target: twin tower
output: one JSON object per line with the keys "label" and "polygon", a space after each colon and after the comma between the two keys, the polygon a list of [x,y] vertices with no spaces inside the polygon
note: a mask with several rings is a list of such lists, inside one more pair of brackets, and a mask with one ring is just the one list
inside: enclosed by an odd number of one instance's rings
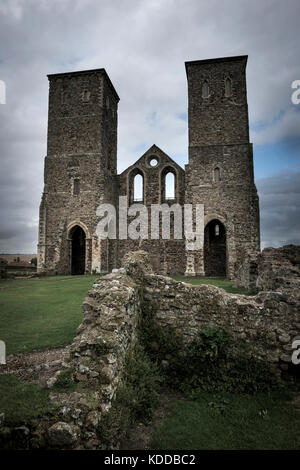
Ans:
{"label": "twin tower", "polygon": [[[106,273],[119,267],[126,252],[139,249],[148,251],[154,271],[163,274],[178,274],[235,277],[236,271],[247,255],[257,252],[260,247],[258,197],[254,181],[252,145],[249,141],[249,129],[245,71],[248,56],[232,57],[186,62],[188,89],[188,106],[189,158],[184,170],[155,144],[123,173],[117,175],[117,130],[119,97],[105,70],[100,69],[50,75],[47,157],[45,157],[44,190],[40,206],[38,257],[38,271],[56,274]],[[164,239],[160,233],[159,239],[151,239],[149,226],[149,238],[125,239],[99,239],[96,230],[100,218],[96,213],[99,204],[109,203],[118,208],[119,196],[126,196],[128,207],[135,202],[143,203],[149,210],[152,204],[204,204],[204,218],[201,247],[196,250],[186,250],[186,240],[173,238]],[[171,226],[175,220],[171,213]]]}

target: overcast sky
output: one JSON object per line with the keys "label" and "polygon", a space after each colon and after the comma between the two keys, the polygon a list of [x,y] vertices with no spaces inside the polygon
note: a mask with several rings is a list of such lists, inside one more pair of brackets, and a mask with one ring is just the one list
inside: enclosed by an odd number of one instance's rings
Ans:
{"label": "overcast sky", "polygon": [[38,209],[43,186],[43,165],[46,152],[48,89],[46,74],[105,67],[121,99],[119,106],[118,149],[118,172],[135,162],[154,142],[182,166],[187,163],[187,88],[184,61],[227,56],[248,54],[247,79],[251,140],[254,145],[255,176],[260,198],[262,247],[300,242],[300,106],[291,103],[292,81],[300,79],[299,36],[300,4],[299,0],[182,0],[0,0],[0,79],[6,83],[6,104],[0,104],[0,154],[1,162],[0,185],[0,253],[35,253],[37,241]]}

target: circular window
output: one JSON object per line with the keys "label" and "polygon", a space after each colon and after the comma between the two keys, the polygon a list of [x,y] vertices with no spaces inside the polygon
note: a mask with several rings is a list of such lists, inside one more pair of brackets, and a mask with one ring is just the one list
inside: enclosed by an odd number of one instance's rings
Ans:
{"label": "circular window", "polygon": [[159,161],[155,158],[152,158],[149,163],[150,163],[150,166],[153,167],[157,166],[158,162]]}

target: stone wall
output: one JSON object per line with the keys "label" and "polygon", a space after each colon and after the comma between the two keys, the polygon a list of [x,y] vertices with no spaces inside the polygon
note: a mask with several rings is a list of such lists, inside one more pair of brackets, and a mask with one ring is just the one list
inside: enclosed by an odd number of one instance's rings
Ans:
{"label": "stone wall", "polygon": [[[268,364],[270,368],[280,373],[281,367],[285,369],[291,362],[292,342],[296,337],[300,337],[300,317],[299,312],[300,296],[299,291],[293,292],[261,292],[255,296],[230,294],[217,287],[205,285],[195,286],[153,273],[147,252],[137,251],[126,254],[124,261],[124,267],[96,281],[92,289],[88,292],[83,305],[83,320],[71,347],[71,359],[69,364],[75,372],[74,379],[78,384],[87,384],[90,390],[94,391],[96,402],[91,415],[83,410],[80,418],[84,425],[80,436],[84,441],[86,422],[90,423],[92,415],[97,424],[109,410],[122,379],[126,354],[137,342],[137,326],[146,304],[151,306],[157,321],[163,328],[172,327],[182,336],[185,344],[192,340],[202,325],[218,326],[231,334],[234,339],[243,344],[244,353]],[[93,439],[96,439],[96,426],[89,428]],[[76,424],[76,420],[69,417],[67,421]],[[64,405],[73,408],[74,404]],[[84,398],[81,393],[80,400]]]}
{"label": "stone wall", "polygon": [[[188,81],[189,109],[189,146],[197,146],[239,144],[249,143],[248,110],[245,71],[246,73],[247,56],[237,56],[235,57],[221,58],[186,62],[186,69]],[[231,94],[227,96],[225,88],[225,81],[228,77],[231,82]],[[207,97],[203,96],[203,84],[205,81],[208,86],[208,93]]]}
{"label": "stone wall", "polygon": [[[290,289],[274,292],[262,292],[255,296],[235,295],[227,293],[222,289],[206,285],[194,286],[153,273],[147,253],[142,250],[126,254],[124,261],[124,267],[98,280],[87,294],[83,304],[83,321],[71,346],[69,359],[63,364],[64,368],[48,381],[48,386],[53,387],[58,376],[68,369],[72,372],[73,381],[78,385],[76,391],[68,393],[51,392],[51,400],[58,404],[58,412],[47,416],[28,424],[27,446],[38,448],[86,448],[90,449],[103,448],[99,431],[99,425],[109,411],[123,378],[127,352],[132,351],[137,341],[137,329],[141,316],[147,305],[152,307],[157,322],[164,328],[172,327],[179,332],[185,343],[190,342],[202,325],[218,326],[231,334],[234,339],[243,344],[243,353],[264,362],[280,374],[280,366],[286,369],[291,362],[292,342],[296,337],[300,338],[300,326],[299,309],[300,297],[299,290],[292,293]],[[9,436],[10,430],[5,430],[4,434]],[[292,281],[294,275],[290,272]]]}
{"label": "stone wall", "polygon": [[237,268],[237,284],[244,287],[249,290],[280,291],[288,291],[291,295],[299,289],[300,285],[300,246],[291,245],[287,245],[279,248],[266,248],[259,254],[250,256],[245,255],[244,262]]}
{"label": "stone wall", "polygon": [[[182,239],[174,239],[173,235],[174,223],[173,213],[171,214],[170,221],[170,239],[162,239],[161,218],[159,224],[159,239],[151,239],[151,204],[167,204],[171,206],[174,204],[181,204],[182,221],[183,219],[183,212],[182,207],[184,203],[185,179],[184,172],[181,167],[160,149],[154,144],[148,151],[118,177],[119,185],[119,195],[127,197],[128,206],[134,203],[134,176],[138,174],[142,175],[143,179],[143,200],[138,202],[145,205],[148,211],[148,239],[142,239],[134,240],[130,239],[118,241],[119,250],[118,253],[118,266],[120,266],[125,255],[130,251],[141,249],[149,253],[150,261],[154,271],[161,274],[184,274],[186,267],[186,258],[184,234],[182,232]],[[172,172],[175,177],[175,190],[174,199],[170,200],[166,199],[165,192],[165,177],[168,172]],[[150,161],[157,160],[156,166],[151,166]]]}
{"label": "stone wall", "polygon": [[30,276],[34,275],[37,271],[37,270],[36,266],[27,264],[29,265],[28,266],[24,265],[23,266],[11,265],[8,264],[7,267],[7,273],[10,277],[14,277]]}
{"label": "stone wall", "polygon": [[1,279],[5,279],[7,276],[7,269],[8,263],[6,259],[0,258],[0,277]]}

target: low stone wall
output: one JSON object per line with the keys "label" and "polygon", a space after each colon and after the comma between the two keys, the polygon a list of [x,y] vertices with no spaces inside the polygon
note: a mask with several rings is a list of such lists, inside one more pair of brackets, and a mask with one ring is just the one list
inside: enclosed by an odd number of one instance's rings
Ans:
{"label": "low stone wall", "polygon": [[[247,354],[267,363],[280,371],[279,365],[291,363],[293,338],[300,337],[299,294],[292,296],[284,292],[262,292],[255,296],[235,295],[226,293],[223,289],[206,285],[193,286],[170,278],[154,274],[151,269],[147,253],[139,251],[126,254],[123,268],[98,280],[87,294],[83,306],[83,321],[78,329],[78,333],[71,347],[71,358],[69,366],[74,370],[74,380],[79,384],[86,384],[94,396],[94,407],[92,411],[85,412],[79,402],[84,402],[82,392],[79,401],[75,408],[81,409],[80,420],[83,424],[76,443],[80,446],[90,446],[97,442],[97,427],[102,418],[109,410],[123,377],[126,354],[133,348],[137,340],[137,326],[144,309],[148,304],[154,312],[157,322],[163,327],[172,327],[180,333],[186,343],[192,340],[202,325],[218,326],[230,333],[234,339],[246,345]],[[56,444],[56,428],[63,425],[55,423],[48,431],[50,445]],[[77,425],[70,411],[68,424]],[[67,407],[73,409],[75,404],[67,403]]]}
{"label": "low stone wall", "polygon": [[0,258],[0,279],[6,279],[7,277],[7,267],[8,263],[4,258]]}
{"label": "low stone wall", "polygon": [[146,252],[138,251],[126,255],[123,268],[98,280],[87,294],[83,306],[83,321],[71,346],[70,359],[64,364],[64,368],[48,381],[48,386],[52,387],[59,376],[66,370],[72,371],[74,381],[77,385],[77,391],[70,393],[51,392],[51,399],[59,404],[59,411],[40,420],[38,424],[30,424],[29,428],[28,447],[57,448],[101,448],[101,437],[99,437],[99,423],[109,411],[123,378],[126,354],[133,349],[137,341],[137,327],[147,305],[151,307],[157,321],[163,328],[172,327],[181,334],[185,342],[190,342],[202,325],[210,325],[219,326],[231,334],[234,339],[246,345],[247,354],[268,363],[274,369],[283,364],[288,365],[291,361],[293,339],[300,338],[299,291],[294,292],[290,289],[274,292],[262,292],[255,296],[235,295],[226,293],[223,289],[205,285],[194,286],[152,273]]}
{"label": "low stone wall", "polygon": [[238,285],[242,286],[251,291],[260,290],[268,291],[283,290],[288,290],[293,296],[293,291],[300,288],[300,246],[292,245],[288,245],[278,248],[265,248],[260,254],[247,255],[244,260],[243,264],[238,267],[236,280]]}
{"label": "low stone wall", "polygon": [[25,277],[34,275],[37,271],[37,267],[33,265],[23,266],[9,265],[8,263],[7,268],[7,274],[11,277]]}
{"label": "low stone wall", "polygon": [[222,289],[206,285],[193,286],[160,276],[149,275],[145,276],[145,298],[153,305],[157,320],[162,326],[171,326],[183,335],[186,342],[191,340],[203,325],[217,326],[230,333],[235,340],[241,341],[247,345],[248,354],[258,359],[273,364],[283,361],[287,363],[291,362],[292,348],[292,340],[298,335],[300,339],[299,297],[295,303],[295,296],[291,300],[285,292],[262,292],[255,296],[235,295],[227,293]]}
{"label": "low stone wall", "polygon": [[136,331],[141,311],[142,295],[140,287],[135,283],[133,278],[127,275],[124,269],[119,272],[107,275],[93,285],[93,289],[88,292],[83,305],[83,321],[78,329],[78,333],[71,347],[72,366],[75,370],[75,382],[87,382],[93,387],[97,387],[97,394],[103,413],[108,411],[122,377],[126,354],[136,344]]}
{"label": "low stone wall", "polygon": [[257,259],[257,279],[256,284],[259,289],[266,290],[287,290],[292,293],[292,291],[299,290],[300,284],[300,246],[291,245],[287,245],[279,248],[265,248]]}

